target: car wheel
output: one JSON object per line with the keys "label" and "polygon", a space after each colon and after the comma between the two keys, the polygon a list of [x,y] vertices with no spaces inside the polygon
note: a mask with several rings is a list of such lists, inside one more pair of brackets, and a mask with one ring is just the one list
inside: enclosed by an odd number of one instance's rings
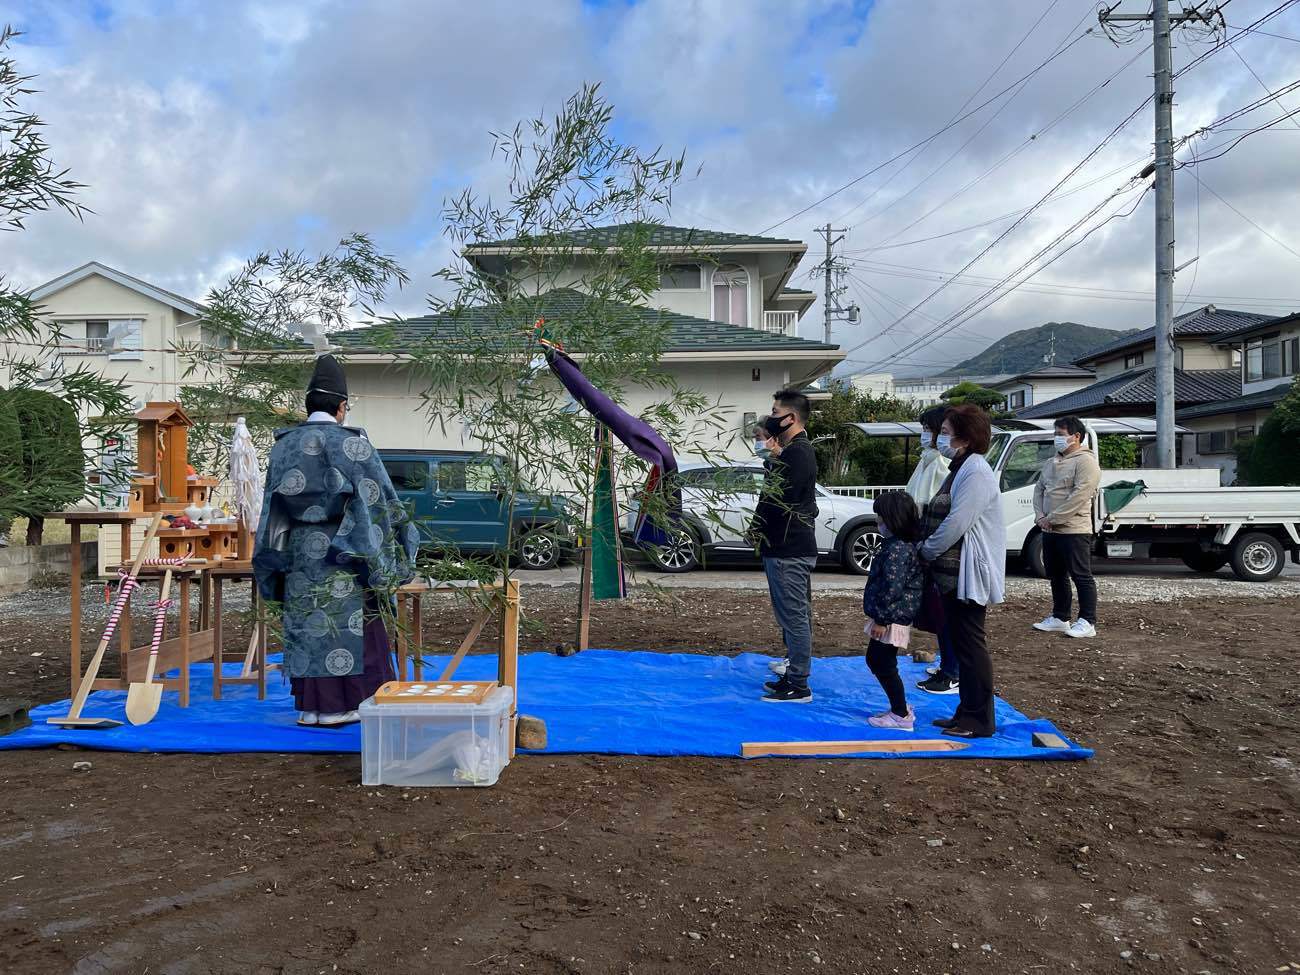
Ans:
{"label": "car wheel", "polygon": [[554,534],[545,528],[524,529],[516,545],[516,554],[519,565],[523,568],[536,571],[551,569],[558,565],[560,558],[560,546]]}
{"label": "car wheel", "polygon": [[1027,574],[1035,578],[1045,578],[1047,574],[1044,552],[1044,540],[1041,532],[1035,532],[1026,542],[1021,554]]}
{"label": "car wheel", "polygon": [[1285,552],[1280,542],[1271,535],[1256,532],[1246,534],[1237,539],[1232,550],[1231,561],[1233,570],[1237,577],[1243,581],[1266,582],[1276,577],[1285,566]]}
{"label": "car wheel", "polygon": [[873,560],[883,544],[883,539],[874,525],[867,525],[854,530],[845,541],[843,548],[842,562],[846,571],[861,575],[868,575]]}
{"label": "car wheel", "polygon": [[1225,552],[1204,550],[1197,545],[1190,545],[1183,551],[1181,558],[1185,565],[1194,572],[1206,574],[1215,573],[1228,563],[1230,555]]}
{"label": "car wheel", "polygon": [[699,545],[693,533],[687,528],[678,528],[673,530],[665,545],[647,545],[644,549],[646,556],[656,570],[667,573],[684,573],[696,569],[700,563]]}

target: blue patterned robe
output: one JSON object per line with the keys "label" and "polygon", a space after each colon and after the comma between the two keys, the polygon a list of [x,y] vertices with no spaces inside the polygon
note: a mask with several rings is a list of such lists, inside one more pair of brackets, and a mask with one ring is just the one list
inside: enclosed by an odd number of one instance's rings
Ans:
{"label": "blue patterned robe", "polygon": [[363,673],[363,634],[367,590],[388,601],[396,587],[412,579],[419,537],[406,515],[376,451],[362,430],[330,422],[310,422],[276,432],[267,473],[266,486],[253,559],[254,576],[264,601],[282,606],[285,666],[294,678],[355,676]]}

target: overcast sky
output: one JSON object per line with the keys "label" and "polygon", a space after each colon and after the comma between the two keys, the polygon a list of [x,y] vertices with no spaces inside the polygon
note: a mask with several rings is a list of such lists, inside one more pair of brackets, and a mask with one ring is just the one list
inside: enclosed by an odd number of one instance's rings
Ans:
{"label": "overcast sky", "polygon": [[[863,307],[861,323],[836,325],[835,339],[853,352],[854,366],[873,366],[983,292],[967,283],[949,286],[900,323],[903,311],[936,288],[932,272],[957,272],[1100,142],[1152,90],[1148,31],[1117,45],[1094,29],[1096,0],[642,0],[473,0],[247,0],[0,0],[0,18],[27,33],[12,48],[22,70],[40,75],[32,107],[45,119],[56,160],[87,185],[85,224],[58,213],[32,219],[27,233],[0,235],[0,272],[31,286],[94,259],[196,298],[262,248],[324,248],[349,231],[366,231],[410,270],[413,282],[390,305],[395,312],[418,312],[449,252],[439,216],[444,196],[464,186],[497,189],[504,174],[488,133],[555,108],[585,81],[599,81],[616,107],[620,136],[687,155],[693,177],[679,188],[668,223],[803,238],[812,248],[803,268],[816,264],[820,223],[848,228],[844,248],[854,262],[845,299]],[[1300,115],[1177,177],[1177,261],[1198,260],[1178,274],[1176,308],[1205,304],[1278,312],[1300,309],[1300,186],[1294,161],[1300,146]],[[1034,279],[1045,285],[1016,292],[952,333],[891,363],[917,369],[964,359],[1008,331],[1058,319],[1112,327],[1146,327],[1152,320],[1153,199],[1120,196],[1082,230],[1121,207],[1138,209],[1098,230]],[[1250,35],[1195,66],[1176,82],[1175,135],[1181,136],[1258,98],[1270,90],[1300,78],[1299,3]],[[1062,189],[1083,188],[1043,207],[969,270],[979,283],[1008,274],[1140,170],[1151,148],[1152,114],[1148,106]],[[1073,44],[1032,78],[925,146],[794,219],[786,219],[1004,90],[1071,40]],[[1300,106],[1298,91],[1187,144],[1178,158],[1214,154],[1250,129]],[[1282,0],[1231,0],[1225,16],[1239,30]],[[1213,46],[1203,36],[1178,32],[1174,57],[1179,67]],[[821,336],[820,304],[803,320],[802,335]],[[1120,10],[1146,12],[1146,0],[1125,0]]]}

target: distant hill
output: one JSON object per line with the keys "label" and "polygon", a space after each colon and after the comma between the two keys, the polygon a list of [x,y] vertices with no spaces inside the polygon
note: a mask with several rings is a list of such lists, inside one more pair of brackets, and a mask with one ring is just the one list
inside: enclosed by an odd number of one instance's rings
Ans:
{"label": "distant hill", "polygon": [[1049,322],[1037,327],[1013,332],[995,342],[982,352],[945,370],[943,374],[986,375],[1005,373],[1012,374],[1027,372],[1043,364],[1043,358],[1050,350],[1053,333],[1055,337],[1055,362],[1059,365],[1069,364],[1080,357],[1137,330],[1122,331],[1095,327],[1071,322]]}

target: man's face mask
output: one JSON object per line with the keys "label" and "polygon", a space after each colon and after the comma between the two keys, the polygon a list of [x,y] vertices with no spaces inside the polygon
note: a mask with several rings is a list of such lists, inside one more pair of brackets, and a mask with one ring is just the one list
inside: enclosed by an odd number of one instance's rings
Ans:
{"label": "man's face mask", "polygon": [[793,423],[795,419],[791,416],[780,416],[770,415],[762,419],[762,426],[771,438],[779,438]]}

